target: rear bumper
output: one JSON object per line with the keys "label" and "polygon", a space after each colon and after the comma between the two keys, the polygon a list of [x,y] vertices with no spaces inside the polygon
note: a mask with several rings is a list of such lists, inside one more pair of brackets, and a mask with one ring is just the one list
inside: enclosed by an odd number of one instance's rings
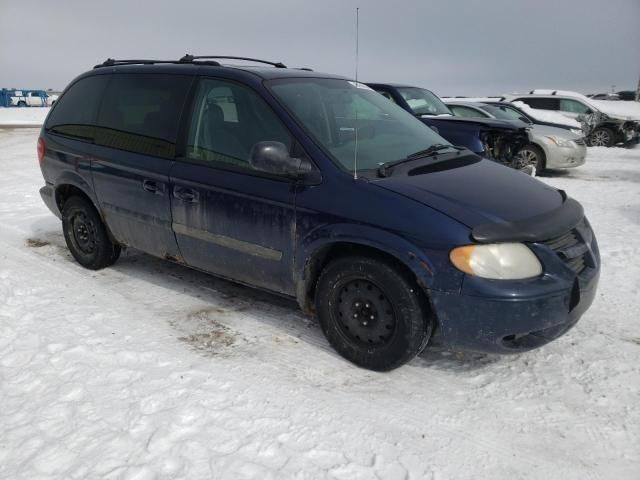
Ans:
{"label": "rear bumper", "polygon": [[51,212],[55,214],[59,218],[61,218],[61,213],[56,203],[55,198],[55,192],[53,186],[48,184],[40,189],[40,195],[44,202]]}

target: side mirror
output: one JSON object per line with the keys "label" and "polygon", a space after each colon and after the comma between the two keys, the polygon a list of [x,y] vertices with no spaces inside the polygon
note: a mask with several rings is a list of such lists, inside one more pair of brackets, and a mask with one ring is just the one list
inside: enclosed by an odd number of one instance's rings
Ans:
{"label": "side mirror", "polygon": [[290,156],[287,148],[283,143],[275,141],[263,141],[257,143],[252,147],[249,158],[250,165],[255,169],[264,172],[296,179],[313,177],[316,172],[309,160],[302,158],[293,158]]}
{"label": "side mirror", "polygon": [[431,128],[435,133],[439,134],[439,130],[438,127],[434,126],[429,126],[430,130]]}

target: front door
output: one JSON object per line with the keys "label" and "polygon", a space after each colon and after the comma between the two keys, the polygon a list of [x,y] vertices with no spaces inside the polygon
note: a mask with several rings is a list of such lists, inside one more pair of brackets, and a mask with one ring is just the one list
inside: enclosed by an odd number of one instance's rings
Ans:
{"label": "front door", "polygon": [[281,141],[291,149],[292,137],[272,110],[258,94],[246,86],[222,80],[205,78],[201,80],[196,89],[184,157],[175,163],[170,172],[173,227],[181,254],[187,264],[245,283],[288,294],[294,294],[292,275],[293,237],[295,222],[294,185],[288,180],[254,170],[248,162],[251,149],[258,141]]}

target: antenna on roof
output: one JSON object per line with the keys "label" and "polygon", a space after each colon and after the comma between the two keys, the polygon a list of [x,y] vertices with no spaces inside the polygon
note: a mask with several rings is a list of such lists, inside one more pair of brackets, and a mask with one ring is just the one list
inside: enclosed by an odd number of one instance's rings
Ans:
{"label": "antenna on roof", "polygon": [[[360,88],[358,87],[358,71],[359,49],[359,6],[356,9],[356,44],[355,67],[355,75],[356,89]],[[354,157],[354,180],[357,180],[357,167],[358,145],[358,114],[357,105],[356,103],[354,128],[355,134]]]}

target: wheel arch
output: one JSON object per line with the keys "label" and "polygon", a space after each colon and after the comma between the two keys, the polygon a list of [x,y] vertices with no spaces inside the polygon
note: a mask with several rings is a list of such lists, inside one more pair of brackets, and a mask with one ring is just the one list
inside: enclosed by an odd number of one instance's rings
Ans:
{"label": "wheel arch", "polygon": [[433,282],[435,269],[434,264],[420,249],[400,237],[387,233],[387,242],[378,242],[370,239],[376,237],[358,237],[346,235],[337,236],[333,235],[325,237],[321,240],[300,248],[301,252],[296,257],[296,266],[294,273],[296,288],[296,299],[302,310],[308,313],[312,313],[314,309],[314,300],[316,283],[323,268],[336,258],[347,255],[362,255],[380,259],[397,267],[416,283],[428,300],[428,291]]}
{"label": "wheel arch", "polygon": [[78,179],[74,177],[70,177],[60,178],[54,189],[54,197],[56,206],[61,214],[65,202],[73,196],[78,196],[86,199],[93,205],[104,225],[110,239],[115,243],[120,244],[117,239],[113,236],[95,196],[92,194],[88,184],[81,178]]}

